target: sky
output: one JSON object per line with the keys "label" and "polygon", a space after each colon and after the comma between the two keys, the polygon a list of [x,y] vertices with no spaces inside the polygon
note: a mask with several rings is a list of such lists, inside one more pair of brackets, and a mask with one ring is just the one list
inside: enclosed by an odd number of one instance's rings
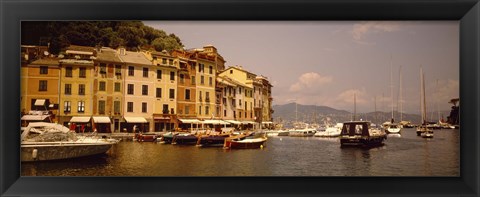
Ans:
{"label": "sky", "polygon": [[399,103],[402,112],[420,114],[420,67],[425,73],[427,111],[449,111],[452,105],[448,103],[450,99],[459,97],[459,21],[453,21],[144,21],[144,24],[179,36],[186,48],[200,48],[211,43],[226,60],[226,66],[238,65],[255,74],[266,76],[273,85],[272,94],[274,99],[273,104],[278,105],[295,102],[306,105],[320,105],[342,110],[353,111],[355,93],[357,112],[391,111],[392,107],[396,110],[400,110]]}

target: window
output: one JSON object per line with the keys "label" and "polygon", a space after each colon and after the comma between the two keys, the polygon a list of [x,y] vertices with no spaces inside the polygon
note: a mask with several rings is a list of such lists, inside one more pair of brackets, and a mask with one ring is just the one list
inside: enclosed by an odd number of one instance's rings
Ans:
{"label": "window", "polygon": [[242,115],[240,111],[239,114],[239,118],[242,118]]}
{"label": "window", "polygon": [[47,80],[40,80],[39,83],[39,91],[47,91]]}
{"label": "window", "polygon": [[197,114],[201,115],[202,113],[202,106],[199,106],[199,113]]}
{"label": "window", "polygon": [[173,59],[169,59],[169,65],[173,65]]}
{"label": "window", "polygon": [[120,101],[114,101],[114,114],[120,114]]}
{"label": "window", "polygon": [[204,76],[201,76],[201,83],[203,86],[204,82]]}
{"label": "window", "polygon": [[240,86],[239,90],[239,94],[242,94],[242,90]]}
{"label": "window", "polygon": [[48,67],[46,66],[40,66],[40,74],[48,74]]}
{"label": "window", "polygon": [[115,65],[115,75],[121,75],[121,65]]}
{"label": "window", "polygon": [[105,102],[104,100],[100,100],[98,104],[98,108],[99,114],[105,114]]}
{"label": "window", "polygon": [[156,96],[157,98],[161,98],[162,96],[162,89],[160,88],[156,88]]}
{"label": "window", "polygon": [[133,102],[127,102],[127,112],[133,112]]}
{"label": "window", "polygon": [[233,74],[233,70],[230,70],[230,74]]}
{"label": "window", "polygon": [[148,85],[142,85],[142,95],[148,95]]}
{"label": "window", "polygon": [[99,84],[99,91],[105,91],[106,87],[106,82],[102,81],[100,81]]}
{"label": "window", "polygon": [[65,87],[64,94],[69,95],[71,95],[71,84],[65,84]]}
{"label": "window", "polygon": [[213,85],[213,81],[211,76],[209,79],[209,85],[212,86]]}
{"label": "window", "polygon": [[182,83],[183,85],[184,81],[184,75],[182,74],[180,74],[180,83]]}
{"label": "window", "polygon": [[167,59],[166,58],[162,58],[162,64],[166,64],[165,65],[167,64]]}
{"label": "window", "polygon": [[168,104],[163,104],[162,114],[163,113],[164,114],[168,114]]}
{"label": "window", "polygon": [[213,67],[211,66],[209,66],[209,74],[213,74]]}
{"label": "window", "polygon": [[134,94],[134,84],[128,84],[127,90],[127,94],[132,95]]}
{"label": "window", "polygon": [[82,78],[86,78],[86,68],[84,67],[80,67],[79,70],[79,77]]}
{"label": "window", "polygon": [[116,92],[120,92],[121,90],[121,83],[116,82],[114,85],[114,91]]}
{"label": "window", "polygon": [[224,117],[228,116],[227,115],[227,111],[225,110],[224,110]]}
{"label": "window", "polygon": [[196,76],[191,76],[191,85],[195,85],[196,84],[195,77]]}
{"label": "window", "polygon": [[104,63],[100,63],[100,74],[106,74],[106,64]]}
{"label": "window", "polygon": [[170,99],[174,99],[175,97],[174,93],[175,95],[175,90],[174,89],[170,89],[169,92],[169,97]]}
{"label": "window", "polygon": [[142,102],[142,111],[143,113],[147,113],[147,103],[146,102]]}
{"label": "window", "polygon": [[170,80],[175,80],[175,72],[171,71],[173,72],[170,72]]}
{"label": "window", "polygon": [[202,91],[199,91],[199,101],[202,101]]}
{"label": "window", "polygon": [[189,66],[191,66],[191,70],[194,71],[195,71],[196,67],[195,69],[195,63],[193,63]]}
{"label": "window", "polygon": [[187,114],[188,116],[189,112],[189,106],[185,106],[185,114]]}
{"label": "window", "polygon": [[185,91],[185,100],[190,100],[190,91],[191,90],[187,89]]}
{"label": "window", "polygon": [[209,113],[209,106],[205,106],[205,115],[208,115]]}
{"label": "window", "polygon": [[239,99],[239,105],[241,108],[242,101],[241,103],[241,99]]}
{"label": "window", "polygon": [[157,79],[162,79],[162,70],[157,70]]}
{"label": "window", "polygon": [[66,67],[65,77],[72,77],[72,67]]}
{"label": "window", "polygon": [[209,94],[210,92],[206,92],[206,100],[205,98],[206,102],[208,102],[210,101]]}
{"label": "window", "polygon": [[245,100],[245,105],[244,106],[246,111],[247,109],[247,102]]}
{"label": "window", "polygon": [[85,110],[85,101],[78,101],[78,106],[77,111],[80,112],[84,112]]}
{"label": "window", "polygon": [[129,66],[128,69],[128,75],[130,76],[134,76],[134,67],[133,66]]}
{"label": "window", "polygon": [[198,69],[199,67],[198,72],[202,72],[202,68],[203,64],[199,64],[199,65]]}
{"label": "window", "polygon": [[85,84],[79,84],[79,88],[78,93],[80,95],[85,95]]}
{"label": "window", "polygon": [[143,77],[149,78],[148,77],[148,73],[149,69],[147,68],[143,68]]}
{"label": "window", "polygon": [[71,102],[69,101],[65,101],[64,104],[64,112],[71,112]]}

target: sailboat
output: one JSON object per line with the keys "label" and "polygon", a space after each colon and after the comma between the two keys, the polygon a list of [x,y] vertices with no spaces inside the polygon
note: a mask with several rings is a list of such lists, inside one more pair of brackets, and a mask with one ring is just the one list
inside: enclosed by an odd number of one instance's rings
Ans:
{"label": "sailboat", "polygon": [[433,130],[432,130],[427,127],[426,114],[426,105],[425,90],[424,75],[422,67],[420,71],[421,85],[421,109],[422,123],[421,125],[417,127],[416,132],[417,132],[417,136],[420,136],[424,138],[433,138]]}
{"label": "sailboat", "polygon": [[294,128],[290,130],[288,130],[288,136],[295,137],[311,137],[315,134],[316,130],[317,129],[311,128],[310,128],[308,124],[304,122],[298,122],[298,114],[297,116],[298,111],[297,106],[297,102],[295,102],[295,106],[296,106],[295,110],[295,114],[296,120],[294,124]]}
{"label": "sailboat", "polygon": [[391,86],[390,84],[391,90],[391,96],[392,100],[391,107],[391,120],[390,122],[386,122],[383,124],[385,129],[386,129],[387,133],[400,133],[401,129],[400,125],[394,122],[394,118],[393,97],[393,87],[392,66],[392,62],[391,65]]}

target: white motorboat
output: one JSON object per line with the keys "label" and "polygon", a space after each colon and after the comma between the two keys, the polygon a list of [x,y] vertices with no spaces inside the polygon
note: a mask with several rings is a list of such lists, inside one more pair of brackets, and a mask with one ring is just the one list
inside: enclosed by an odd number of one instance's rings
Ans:
{"label": "white motorboat", "polygon": [[336,137],[340,136],[343,125],[343,123],[337,123],[335,126],[331,127],[327,127],[325,130],[325,131],[315,133],[314,136],[317,137]]}
{"label": "white motorboat", "polygon": [[99,154],[107,152],[114,144],[118,143],[119,140],[105,138],[94,136],[77,136],[75,132],[71,131],[66,127],[59,124],[42,122],[32,122],[24,129],[21,135],[21,161],[38,161],[53,160],[74,158]]}

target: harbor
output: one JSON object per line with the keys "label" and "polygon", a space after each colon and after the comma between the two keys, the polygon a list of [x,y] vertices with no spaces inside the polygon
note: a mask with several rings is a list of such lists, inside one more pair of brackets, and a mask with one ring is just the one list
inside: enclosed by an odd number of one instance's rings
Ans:
{"label": "harbor", "polygon": [[21,162],[21,176],[459,176],[460,172],[460,134],[458,129],[443,129],[435,131],[435,138],[427,139],[417,136],[414,128],[403,128],[401,134],[389,134],[383,146],[368,148],[341,147],[338,138],[274,136],[269,137],[263,149],[231,150],[220,147],[200,147],[192,145],[181,145],[163,144],[155,142],[142,142],[123,140],[114,146],[104,154],[66,160],[31,162]]}

